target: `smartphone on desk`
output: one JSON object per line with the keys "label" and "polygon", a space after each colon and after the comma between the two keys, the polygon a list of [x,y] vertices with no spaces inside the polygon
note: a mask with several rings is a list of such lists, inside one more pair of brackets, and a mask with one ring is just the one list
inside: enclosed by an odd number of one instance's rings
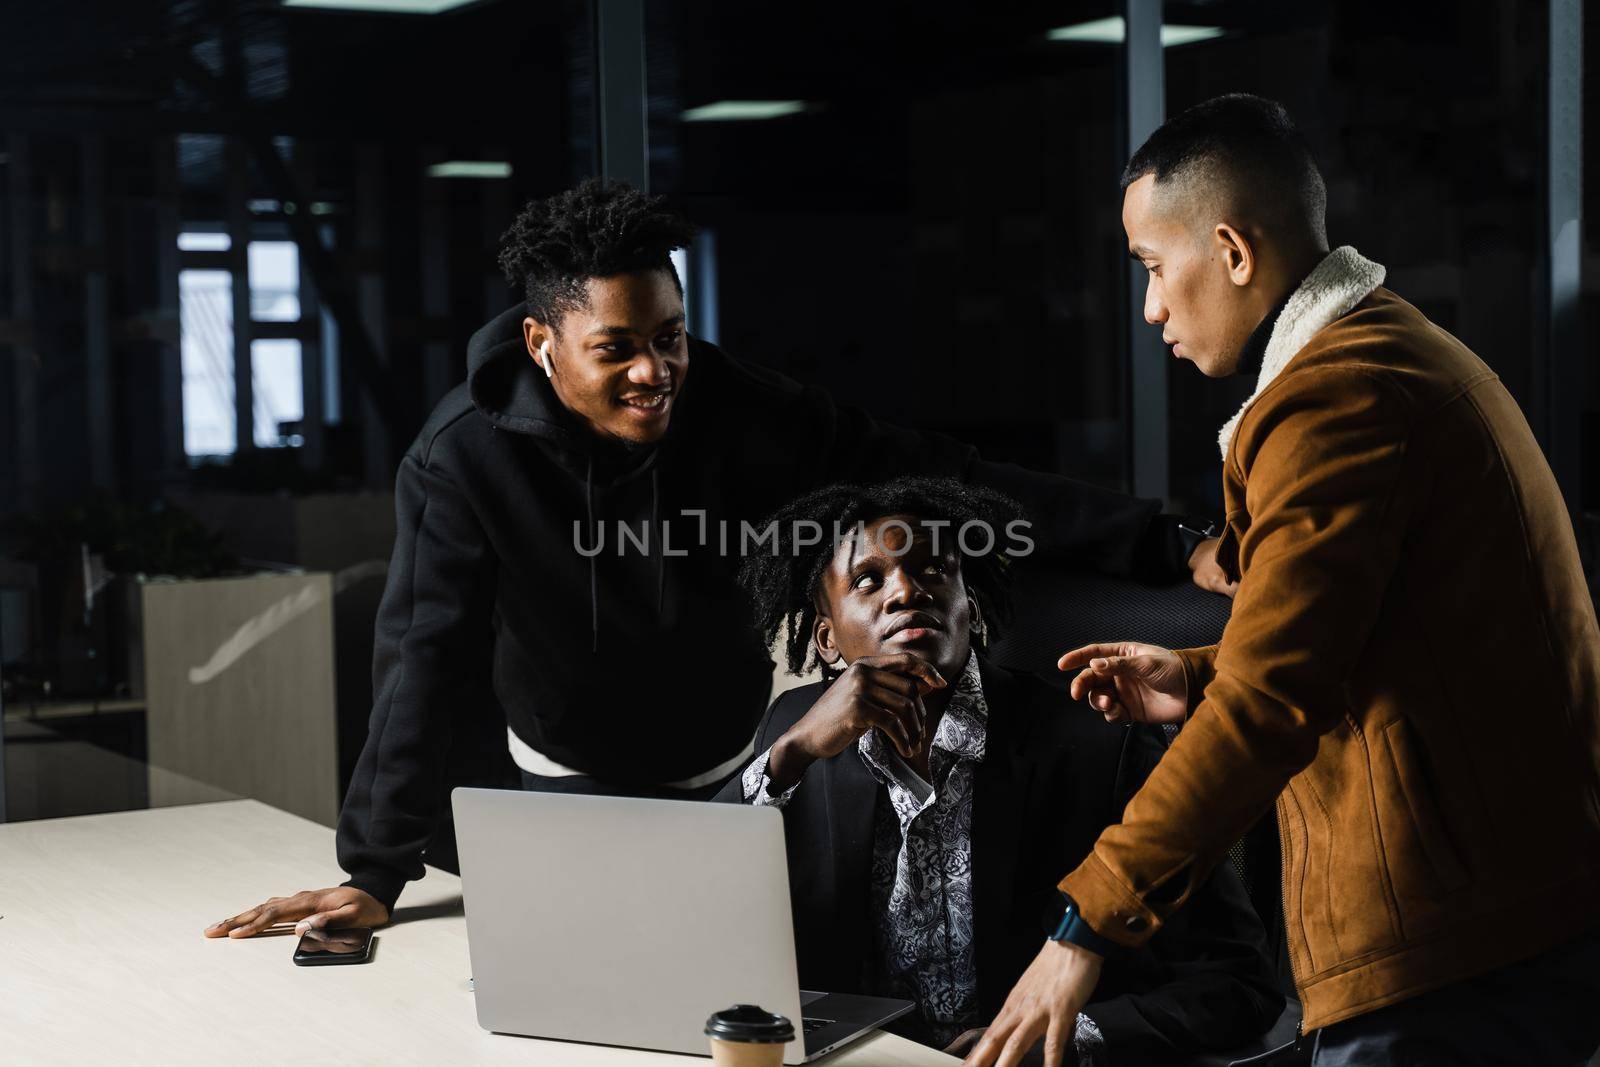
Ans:
{"label": "smartphone on desk", "polygon": [[364,963],[370,958],[374,931],[370,929],[311,929],[301,936],[294,951],[293,963],[304,966]]}

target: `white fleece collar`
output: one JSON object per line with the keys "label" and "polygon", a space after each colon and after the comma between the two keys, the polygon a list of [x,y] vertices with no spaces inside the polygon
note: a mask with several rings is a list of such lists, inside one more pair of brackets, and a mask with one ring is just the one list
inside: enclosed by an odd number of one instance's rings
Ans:
{"label": "white fleece collar", "polygon": [[1222,456],[1226,459],[1233,434],[1242,416],[1254,401],[1318,332],[1345,314],[1382,284],[1386,272],[1383,266],[1363,257],[1351,246],[1342,246],[1329,253],[1292,294],[1272,327],[1255,390],[1233,417],[1220,430],[1218,440]]}

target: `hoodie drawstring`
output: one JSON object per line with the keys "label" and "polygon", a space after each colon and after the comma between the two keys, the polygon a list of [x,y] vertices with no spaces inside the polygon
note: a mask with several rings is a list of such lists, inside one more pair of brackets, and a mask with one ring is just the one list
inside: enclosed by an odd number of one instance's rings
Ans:
{"label": "hoodie drawstring", "polygon": [[[598,611],[597,568],[596,559],[599,553],[597,551],[589,557],[592,630],[592,652],[598,652]],[[591,536],[598,538],[598,531],[594,519],[593,494],[593,481],[594,459],[591,454],[588,458],[585,486],[586,513]],[[596,543],[597,549],[599,544],[597,538]]]}
{"label": "hoodie drawstring", "polygon": [[[658,618],[664,609],[665,573],[665,534],[659,518],[659,469],[651,465],[651,506],[650,523],[645,544],[649,547],[657,538],[661,542],[654,549],[657,559],[657,612]],[[597,652],[599,628],[598,604],[597,551],[589,557],[592,641],[591,652]],[[589,532],[598,550],[600,533],[594,517],[593,485],[594,459],[592,455],[588,457],[585,481],[585,502]]]}
{"label": "hoodie drawstring", "polygon": [[659,520],[659,488],[658,479],[659,467],[652,464],[651,471],[652,505],[651,516],[651,525],[661,543],[656,547],[658,564],[657,599],[657,617],[661,615],[664,603],[665,565],[665,535]]}

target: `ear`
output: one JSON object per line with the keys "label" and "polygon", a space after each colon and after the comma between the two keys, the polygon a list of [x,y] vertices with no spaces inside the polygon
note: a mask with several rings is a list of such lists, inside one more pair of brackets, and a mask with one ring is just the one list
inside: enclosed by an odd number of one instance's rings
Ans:
{"label": "ear", "polygon": [[986,623],[983,616],[980,604],[975,597],[969,596],[968,600],[971,623],[969,629],[971,645],[980,650],[986,650],[989,642],[989,635]]}
{"label": "ear", "polygon": [[834,642],[831,621],[823,611],[819,609],[813,623],[812,641],[819,658],[823,663],[833,667],[841,660],[841,654]]}
{"label": "ear", "polygon": [[540,351],[541,346],[548,341],[554,348],[555,341],[553,331],[533,317],[525,317],[522,323],[526,347],[530,355],[542,370],[549,370],[544,364]]}
{"label": "ear", "polygon": [[1242,287],[1249,285],[1254,276],[1255,260],[1253,245],[1248,237],[1229,223],[1217,223],[1213,233],[1220,250],[1230,280],[1234,285]]}

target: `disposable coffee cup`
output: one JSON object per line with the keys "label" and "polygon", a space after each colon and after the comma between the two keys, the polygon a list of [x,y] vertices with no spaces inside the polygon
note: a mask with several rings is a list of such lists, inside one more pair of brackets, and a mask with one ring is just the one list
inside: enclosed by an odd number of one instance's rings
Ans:
{"label": "disposable coffee cup", "polygon": [[711,1015],[706,1023],[705,1032],[710,1040],[713,1067],[780,1067],[786,1045],[795,1038],[794,1028],[789,1019],[754,1005],[737,1005]]}

